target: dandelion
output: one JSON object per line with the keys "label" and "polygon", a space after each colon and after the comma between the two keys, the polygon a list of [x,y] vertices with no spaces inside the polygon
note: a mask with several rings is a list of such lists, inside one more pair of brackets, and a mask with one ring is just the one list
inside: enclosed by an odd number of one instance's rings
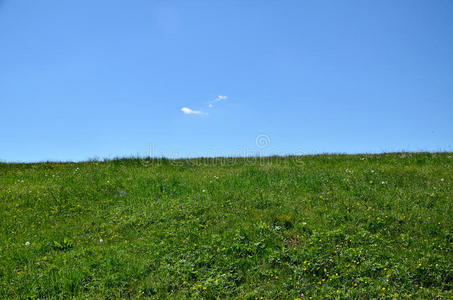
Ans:
{"label": "dandelion", "polygon": [[28,240],[26,243],[25,241],[25,246],[29,246],[30,244],[30,242]]}
{"label": "dandelion", "polygon": [[444,178],[441,178],[441,182],[445,181],[444,180]]}
{"label": "dandelion", "polygon": [[102,243],[103,241],[102,237],[100,240],[99,238],[99,242]]}

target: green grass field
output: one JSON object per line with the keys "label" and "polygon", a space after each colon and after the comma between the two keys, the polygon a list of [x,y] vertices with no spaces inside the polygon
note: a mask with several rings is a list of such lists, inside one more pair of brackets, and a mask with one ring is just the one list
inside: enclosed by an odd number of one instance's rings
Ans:
{"label": "green grass field", "polygon": [[453,297],[453,153],[396,153],[377,155],[332,155],[255,159],[206,159],[173,161],[165,160],[123,159],[101,162],[70,163],[0,164],[0,298],[185,298],[308,299],[331,298],[435,298],[448,299]]}

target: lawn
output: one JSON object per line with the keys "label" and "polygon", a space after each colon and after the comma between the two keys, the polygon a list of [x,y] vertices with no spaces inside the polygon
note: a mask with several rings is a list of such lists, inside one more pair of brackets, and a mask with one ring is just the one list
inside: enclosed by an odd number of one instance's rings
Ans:
{"label": "lawn", "polygon": [[179,160],[122,159],[73,163],[0,164],[0,298],[201,298],[283,299],[356,298],[453,298],[453,153],[393,153],[376,155],[323,155],[292,157],[199,159]]}

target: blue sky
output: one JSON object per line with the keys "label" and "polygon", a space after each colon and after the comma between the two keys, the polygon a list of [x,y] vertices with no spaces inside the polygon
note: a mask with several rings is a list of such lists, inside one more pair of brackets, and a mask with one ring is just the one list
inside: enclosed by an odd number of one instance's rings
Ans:
{"label": "blue sky", "polygon": [[[348,153],[394,151],[453,151],[453,0],[310,1],[211,1],[19,0],[0,0],[0,161],[78,160],[136,155],[164,155],[169,157],[231,155],[342,152]],[[268,137],[265,147],[257,147],[255,138],[260,135]]]}

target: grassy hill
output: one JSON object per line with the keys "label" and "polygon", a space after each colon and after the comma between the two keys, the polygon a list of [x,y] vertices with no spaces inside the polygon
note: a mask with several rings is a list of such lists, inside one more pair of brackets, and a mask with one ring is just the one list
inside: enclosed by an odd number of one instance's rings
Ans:
{"label": "grassy hill", "polygon": [[70,298],[237,298],[263,299],[370,298],[449,298],[453,297],[453,153],[396,153],[377,155],[327,155],[256,159],[199,159],[174,161],[160,160],[124,159],[102,162],[18,164],[0,164],[0,298]]}

